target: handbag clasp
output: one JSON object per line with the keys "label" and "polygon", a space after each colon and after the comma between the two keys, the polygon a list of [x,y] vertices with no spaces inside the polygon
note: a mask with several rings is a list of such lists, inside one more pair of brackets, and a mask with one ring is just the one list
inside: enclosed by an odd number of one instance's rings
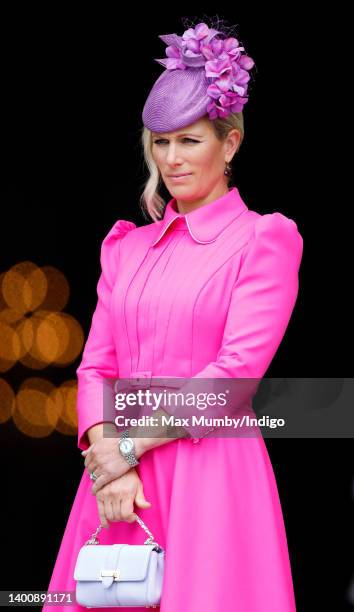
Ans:
{"label": "handbag clasp", "polygon": [[119,579],[119,570],[101,570],[100,573],[100,577],[101,581],[104,577],[113,577],[115,581],[118,581]]}

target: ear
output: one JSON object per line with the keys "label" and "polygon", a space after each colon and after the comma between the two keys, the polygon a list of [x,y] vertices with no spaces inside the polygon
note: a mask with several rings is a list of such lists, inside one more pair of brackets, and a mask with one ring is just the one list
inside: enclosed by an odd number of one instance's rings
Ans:
{"label": "ear", "polygon": [[[229,161],[232,161],[232,158],[238,149],[240,143],[241,137],[241,131],[235,128],[230,131],[227,136],[225,142],[225,152],[228,156],[229,157]],[[231,159],[230,157],[231,154]]]}

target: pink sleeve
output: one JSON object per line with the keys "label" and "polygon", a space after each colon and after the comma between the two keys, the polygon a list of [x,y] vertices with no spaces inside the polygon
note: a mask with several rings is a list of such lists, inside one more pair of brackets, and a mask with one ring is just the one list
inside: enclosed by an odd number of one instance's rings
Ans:
{"label": "pink sleeve", "polygon": [[[303,240],[294,221],[280,213],[264,214],[256,220],[254,234],[242,253],[242,260],[239,275],[234,285],[221,345],[215,361],[209,363],[193,377],[206,379],[227,378],[262,379],[283,338],[296,302],[298,291],[298,275],[303,249]],[[205,427],[185,427],[193,437],[201,432],[206,435]],[[193,390],[193,379],[179,390],[188,391],[187,387]],[[175,416],[189,416],[183,413],[184,409],[179,407]],[[224,409],[223,416],[228,413]]]}
{"label": "pink sleeve", "polygon": [[129,221],[118,220],[102,242],[100,259],[101,265],[101,272],[97,286],[98,301],[92,319],[90,331],[83,351],[81,363],[76,371],[78,379],[77,409],[78,419],[78,447],[82,450],[88,448],[89,442],[87,435],[87,430],[96,424],[103,422],[103,390],[104,378],[118,377],[118,367],[115,347],[110,318],[110,299],[118,264],[121,240],[128,231],[136,228],[135,224]]}
{"label": "pink sleeve", "polygon": [[294,221],[280,213],[276,212],[271,214],[265,214],[256,220],[253,237],[244,250],[240,273],[235,283],[222,342],[216,361],[210,363],[195,376],[209,378],[221,377],[248,378],[262,378],[271,362],[284,335],[296,302],[299,284],[298,275],[303,249],[303,240]]}

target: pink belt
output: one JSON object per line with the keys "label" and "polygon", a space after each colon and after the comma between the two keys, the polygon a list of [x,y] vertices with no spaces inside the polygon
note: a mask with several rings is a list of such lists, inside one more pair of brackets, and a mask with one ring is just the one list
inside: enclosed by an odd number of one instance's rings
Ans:
{"label": "pink belt", "polygon": [[[157,387],[165,387],[180,388],[181,384],[178,377],[169,377],[153,376],[151,371],[135,371],[130,373],[130,385],[134,387],[144,388]],[[191,438],[193,443],[197,443],[201,440],[198,438]],[[176,378],[176,382],[172,379]]]}

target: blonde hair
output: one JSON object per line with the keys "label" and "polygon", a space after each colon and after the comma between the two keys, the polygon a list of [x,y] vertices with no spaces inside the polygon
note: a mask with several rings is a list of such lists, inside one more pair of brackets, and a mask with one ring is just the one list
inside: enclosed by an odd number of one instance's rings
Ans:
{"label": "blonde hair", "polygon": [[[140,197],[140,204],[143,215],[149,220],[158,221],[162,216],[166,203],[159,193],[159,189],[162,182],[161,174],[152,156],[152,133],[147,127],[143,126],[141,138],[142,142],[143,154],[145,163],[148,169],[149,175],[145,183],[143,191]],[[242,111],[238,113],[231,113],[225,118],[218,118],[211,121],[216,136],[221,142],[225,140],[231,130],[236,129],[240,132],[241,137],[237,151],[238,152],[244,137],[244,123]],[[232,184],[232,176],[228,176],[228,187]]]}

